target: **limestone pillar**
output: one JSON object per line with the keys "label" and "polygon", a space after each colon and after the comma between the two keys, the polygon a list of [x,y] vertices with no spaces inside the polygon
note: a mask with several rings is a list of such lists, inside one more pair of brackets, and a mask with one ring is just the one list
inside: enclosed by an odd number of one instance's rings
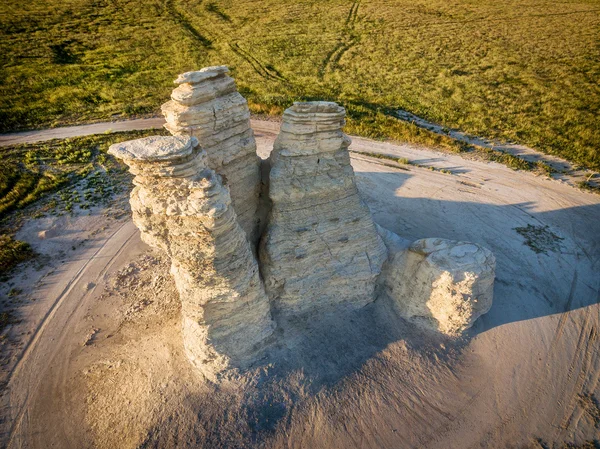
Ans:
{"label": "limestone pillar", "polygon": [[206,153],[198,147],[196,138],[155,136],[112,145],[108,152],[125,161],[135,176],[131,204],[134,222],[141,232],[142,239],[151,246],[162,249],[171,259],[171,271],[179,291],[182,304],[183,340],[188,358],[209,378],[227,367],[244,367],[252,362],[273,330],[268,300],[259,277],[258,266],[244,232],[238,223],[228,190],[220,176],[206,166]]}
{"label": "limestone pillar", "polygon": [[350,140],[341,130],[345,122],[345,110],[336,104],[328,102],[296,103],[285,111],[280,133],[276,140],[271,158],[270,187],[269,194],[273,204],[267,228],[260,247],[261,266],[266,288],[278,317],[288,318],[298,314],[318,314],[330,311],[361,307],[374,300],[376,281],[387,255],[385,246],[378,234],[368,208],[359,196],[348,151]]}
{"label": "limestone pillar", "polygon": [[227,75],[229,69],[225,66],[203,68],[199,71],[183,73],[174,81],[179,86],[172,92],[171,100],[161,107],[167,123],[165,127],[174,135],[187,135],[196,137],[207,154],[207,166],[227,180],[233,205],[240,225],[254,245],[258,238],[258,219],[256,213],[258,206],[260,183],[260,160],[256,153],[256,144],[250,124],[250,113],[246,101],[237,90],[233,79]]}

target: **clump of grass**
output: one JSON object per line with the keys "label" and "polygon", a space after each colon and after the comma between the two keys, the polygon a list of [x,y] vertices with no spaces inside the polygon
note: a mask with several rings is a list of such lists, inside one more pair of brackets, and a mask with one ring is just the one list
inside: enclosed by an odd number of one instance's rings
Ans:
{"label": "clump of grass", "polygon": [[411,164],[410,163],[409,159],[405,158],[398,158],[397,161],[400,164],[407,165]]}
{"label": "clump of grass", "polygon": [[583,190],[596,193],[600,193],[600,186],[592,185],[589,181],[585,180],[581,180],[583,181],[579,181],[576,183],[577,187]]}
{"label": "clump of grass", "polygon": [[16,322],[11,311],[5,311],[0,313],[0,333],[3,332],[6,327],[10,324],[12,324]]}
{"label": "clump of grass", "polygon": [[34,253],[29,244],[15,239],[9,235],[0,235],[0,278],[4,278],[9,271],[19,263],[30,259],[34,257]]}
{"label": "clump of grass", "polygon": [[529,224],[525,227],[520,227],[514,228],[515,231],[525,238],[524,244],[533,250],[536,254],[546,254],[547,256],[548,251],[559,252],[560,250],[560,243],[563,239],[549,230],[549,226],[536,226]]}
{"label": "clump of grass", "polygon": [[488,160],[506,165],[506,166],[515,170],[519,170],[530,171],[534,169],[534,164],[511,154],[498,151],[483,147],[477,147],[473,146],[474,150]]}
{"label": "clump of grass", "polygon": [[374,139],[387,139],[437,147],[453,152],[459,153],[465,151],[468,146],[445,135],[438,134],[413,124],[398,119],[392,116],[390,111],[379,111],[371,106],[367,106],[358,104],[346,104],[342,103],[346,108],[348,116],[347,122],[345,128],[346,133]]}
{"label": "clump of grass", "polygon": [[8,297],[15,297],[19,296],[22,292],[22,290],[17,288],[11,288],[8,293]]}
{"label": "clump of grass", "polygon": [[555,169],[549,165],[541,161],[537,161],[534,165],[535,169],[544,174],[547,176],[551,176],[552,174],[557,173]]}

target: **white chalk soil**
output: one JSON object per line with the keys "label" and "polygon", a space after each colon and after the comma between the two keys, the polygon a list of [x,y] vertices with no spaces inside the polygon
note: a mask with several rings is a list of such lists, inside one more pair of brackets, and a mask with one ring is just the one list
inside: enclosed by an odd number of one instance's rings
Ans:
{"label": "white chalk soil", "polygon": [[[454,340],[428,334],[394,317],[383,305],[373,304],[351,315],[326,317],[320,325],[297,322],[292,345],[277,347],[249,372],[230,374],[217,385],[205,382],[190,366],[181,350],[178,297],[168,271],[168,262],[145,246],[121,202],[88,215],[31,219],[18,234],[44,256],[23,266],[0,290],[19,318],[3,331],[1,446],[12,448],[258,447],[275,448],[555,448],[597,440],[600,433],[600,359],[598,337],[600,322],[600,197],[530,173],[513,171],[499,164],[471,160],[414,146],[389,144],[355,138],[351,150],[392,155],[445,172],[351,154],[359,189],[379,224],[408,239],[436,237],[480,243],[494,252],[497,264],[493,306],[463,338]],[[278,124],[254,122],[261,157],[269,153]],[[10,290],[21,292],[7,298]]]}

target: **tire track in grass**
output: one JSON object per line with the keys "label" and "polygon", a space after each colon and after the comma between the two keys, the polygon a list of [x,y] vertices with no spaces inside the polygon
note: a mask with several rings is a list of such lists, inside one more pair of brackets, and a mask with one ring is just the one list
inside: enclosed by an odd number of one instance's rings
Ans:
{"label": "tire track in grass", "polygon": [[352,41],[346,44],[341,47],[340,51],[331,58],[331,61],[329,66],[331,71],[335,70],[339,62],[345,53],[358,42],[355,38]]}
{"label": "tire track in grass", "polygon": [[167,0],[165,4],[166,9],[173,18],[179,24],[191,34],[200,44],[206,48],[212,48],[212,40],[208,38],[199,32],[190,21],[186,18],[184,14],[179,11],[178,10],[173,0]]}
{"label": "tire track in grass", "polygon": [[193,35],[202,45],[208,49],[214,49],[213,44],[214,40],[224,41],[235,54],[251,65],[254,70],[263,78],[274,81],[288,82],[287,78],[280,73],[277,69],[270,64],[265,64],[249,52],[245,50],[236,42],[231,42],[224,37],[221,33],[217,32],[209,38],[200,33],[192,23],[184,14],[178,10],[175,4],[175,0],[167,0],[166,7],[170,14],[174,17],[176,21]]}
{"label": "tire track in grass", "polygon": [[324,76],[328,71],[330,72],[334,70],[343,55],[349,48],[355,44],[355,42],[346,43],[341,40],[327,55],[323,61],[319,70],[318,76],[322,80]]}
{"label": "tire track in grass", "polygon": [[358,10],[360,5],[360,1],[354,1],[351,7],[345,22],[345,29],[342,36],[336,45],[326,56],[321,64],[318,74],[318,77],[321,81],[327,73],[335,71],[339,62],[345,53],[351,48],[358,43],[359,39],[357,36],[354,36],[350,33],[354,28],[357,18]]}
{"label": "tire track in grass", "polygon": [[242,48],[237,42],[232,43],[228,41],[228,44],[232,51],[251,65],[256,72],[262,77],[273,81],[288,82],[288,80],[275,68],[272,65],[263,63],[250,53]]}
{"label": "tire track in grass", "polygon": [[360,5],[360,1],[354,1],[352,5],[348,15],[345,23],[347,27],[352,28],[356,22],[358,10]]}

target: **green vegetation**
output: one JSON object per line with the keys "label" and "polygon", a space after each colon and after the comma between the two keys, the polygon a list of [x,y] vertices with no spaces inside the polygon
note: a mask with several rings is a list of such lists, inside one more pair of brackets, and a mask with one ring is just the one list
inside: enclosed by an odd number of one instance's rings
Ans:
{"label": "green vegetation", "polygon": [[29,214],[38,219],[48,213],[58,214],[73,213],[75,205],[81,210],[89,209],[92,205],[103,204],[122,190],[121,181],[128,176],[124,166],[105,153],[111,144],[122,141],[165,132],[154,130],[121,133],[105,134],[2,148],[2,164],[0,164],[0,279],[4,278],[15,265],[33,257],[33,252],[27,243],[15,240],[14,235],[16,228],[11,212],[19,211],[43,198],[49,198],[42,207],[38,207]]}
{"label": "green vegetation", "polygon": [[483,136],[517,141],[595,169],[600,169],[600,85],[600,18],[598,1],[561,2],[525,0],[488,2],[428,0],[372,0],[368,2],[341,0],[286,2],[279,0],[142,0],[135,2],[120,0],[32,0],[28,2],[5,0],[0,21],[1,88],[0,121],[2,131],[153,113],[168,97],[176,74],[209,65],[228,64],[255,113],[278,114],[294,100],[327,99],[341,102],[348,110],[348,132],[359,135],[454,147],[460,145],[392,117],[396,109],[404,109],[433,122]]}
{"label": "green vegetation", "polygon": [[513,229],[522,236],[525,240],[524,244],[532,249],[536,254],[548,254],[548,251],[560,252],[560,243],[563,239],[549,230],[548,226],[536,226],[529,224],[525,227],[518,227]]}
{"label": "green vegetation", "polygon": [[11,236],[5,235],[0,235],[0,279],[2,279],[7,272],[17,264],[33,257],[33,252],[31,248],[27,243],[13,239]]}
{"label": "green vegetation", "polygon": [[[436,144],[439,146],[446,146],[448,150],[462,152],[472,152],[482,159],[503,164],[514,170],[536,171],[548,176],[555,171],[553,168],[542,162],[531,163],[510,154],[488,148],[452,141],[453,145],[448,145]],[[401,165],[397,168],[403,168],[402,165],[411,165],[422,168],[427,168],[433,171],[439,171],[446,174],[452,174],[451,170],[443,169],[436,169],[431,166],[426,166],[412,163],[408,158],[398,158],[394,156],[380,153],[360,152],[351,151],[351,152],[368,156],[374,158],[391,160]],[[581,189],[596,190],[589,183],[583,181],[578,184]]]}
{"label": "green vegetation", "polygon": [[[4,312],[0,313],[0,333],[3,332],[6,327],[10,324],[17,322],[14,318],[12,312],[8,311],[9,312]],[[4,388],[6,384],[1,384],[0,388]],[[4,337],[0,337],[2,339],[4,339]]]}
{"label": "green vegetation", "polygon": [[[23,208],[43,197],[62,188],[84,180],[83,193],[86,203],[82,204],[83,208],[110,196],[112,180],[117,179],[112,175],[123,171],[123,166],[112,158],[107,156],[106,151],[112,143],[164,132],[155,130],[146,130],[123,133],[105,134],[2,148],[3,162],[0,166],[0,224],[7,216],[8,212]],[[64,209],[70,213],[74,202],[81,202],[79,193],[66,188],[60,191],[58,198],[65,205]]]}

